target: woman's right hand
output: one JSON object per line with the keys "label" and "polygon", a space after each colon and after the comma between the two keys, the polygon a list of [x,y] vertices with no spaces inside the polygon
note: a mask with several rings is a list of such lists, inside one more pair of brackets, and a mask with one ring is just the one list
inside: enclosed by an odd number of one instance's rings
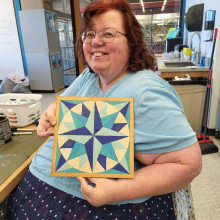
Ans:
{"label": "woman's right hand", "polygon": [[54,102],[44,111],[40,118],[39,123],[37,129],[37,135],[41,137],[45,137],[49,136],[54,135],[54,127],[56,123],[56,102]]}

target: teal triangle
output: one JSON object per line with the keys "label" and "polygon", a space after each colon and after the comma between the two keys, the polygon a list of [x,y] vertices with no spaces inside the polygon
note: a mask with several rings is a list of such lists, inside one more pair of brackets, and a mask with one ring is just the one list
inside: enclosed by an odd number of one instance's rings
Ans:
{"label": "teal triangle", "polygon": [[126,162],[128,162],[124,156],[121,161],[120,162],[120,163],[127,172],[131,171],[129,169],[128,163]]}
{"label": "teal triangle", "polygon": [[130,130],[130,105],[129,105],[126,115],[126,117],[125,117],[128,124]]}
{"label": "teal triangle", "polygon": [[57,167],[61,154],[60,149],[58,145],[58,141],[57,143],[57,147],[56,156],[56,160],[55,167]]}
{"label": "teal triangle", "polygon": [[107,143],[109,144],[104,144],[101,149],[100,154],[101,154],[115,161],[118,161],[118,159],[116,155],[112,145],[110,144],[112,143]]}
{"label": "teal triangle", "polygon": [[76,142],[75,143],[73,147],[68,158],[68,160],[73,159],[84,154],[86,154],[85,148],[83,144]]}
{"label": "teal triangle", "polygon": [[[59,109],[59,121],[58,124],[60,124],[61,121],[63,120],[64,114],[63,113],[62,107]],[[62,105],[61,105],[62,106]]]}
{"label": "teal triangle", "polygon": [[[87,117],[81,115],[74,112],[70,112],[72,113],[72,117],[73,117],[75,123],[75,119],[78,119],[77,123],[78,123],[79,123],[80,128],[82,124],[84,126],[85,126],[87,121]],[[79,124],[76,124],[76,127],[79,128],[78,125]]]}
{"label": "teal triangle", "polygon": [[[109,169],[109,170],[101,172],[101,173],[106,174],[125,174],[125,173],[117,170],[111,169]],[[126,174],[127,174],[127,173],[126,172]]]}
{"label": "teal triangle", "polygon": [[72,167],[71,168],[64,170],[59,171],[58,169],[58,171],[61,173],[86,173]]}
{"label": "teal triangle", "polygon": [[105,126],[107,128],[111,129],[112,128],[115,121],[118,115],[118,112],[117,112],[115,113],[114,113],[103,118],[101,118],[101,119],[103,126]]}
{"label": "teal triangle", "polygon": [[115,113],[114,113],[105,117],[101,119],[103,123],[102,124],[107,128],[112,129],[113,126],[118,115],[118,112],[117,112]]}

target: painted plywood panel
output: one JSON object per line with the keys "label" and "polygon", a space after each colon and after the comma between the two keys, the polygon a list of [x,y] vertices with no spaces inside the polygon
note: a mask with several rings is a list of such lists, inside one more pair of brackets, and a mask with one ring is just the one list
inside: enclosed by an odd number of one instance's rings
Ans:
{"label": "painted plywood panel", "polygon": [[52,176],[71,176],[75,177],[79,176],[88,177],[130,178],[133,178],[134,172],[134,152],[133,129],[134,124],[133,111],[133,98],[111,98],[89,97],[57,97],[57,108],[56,106],[57,124],[55,127],[53,152],[52,167]]}

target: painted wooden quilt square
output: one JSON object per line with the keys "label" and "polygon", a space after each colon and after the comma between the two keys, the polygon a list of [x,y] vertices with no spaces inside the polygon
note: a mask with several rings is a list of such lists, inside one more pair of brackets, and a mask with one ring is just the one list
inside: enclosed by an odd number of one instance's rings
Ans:
{"label": "painted wooden quilt square", "polygon": [[75,177],[79,176],[88,177],[130,178],[133,178],[134,172],[134,152],[133,129],[134,124],[133,107],[133,98],[118,98],[84,97],[62,97],[57,97],[56,116],[57,114],[57,124],[55,127],[52,166],[52,176],[71,176]]}

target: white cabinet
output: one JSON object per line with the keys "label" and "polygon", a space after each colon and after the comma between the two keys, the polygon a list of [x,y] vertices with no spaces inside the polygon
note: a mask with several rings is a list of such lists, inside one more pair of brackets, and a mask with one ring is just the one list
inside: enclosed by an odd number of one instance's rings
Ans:
{"label": "white cabinet", "polygon": [[43,9],[37,10],[28,10],[20,11],[19,14],[20,20],[26,60],[27,64],[28,74],[30,81],[30,86],[31,90],[50,91],[57,91],[64,88],[64,77],[62,60],[61,53],[57,23],[57,17],[56,13],[48,11]]}

